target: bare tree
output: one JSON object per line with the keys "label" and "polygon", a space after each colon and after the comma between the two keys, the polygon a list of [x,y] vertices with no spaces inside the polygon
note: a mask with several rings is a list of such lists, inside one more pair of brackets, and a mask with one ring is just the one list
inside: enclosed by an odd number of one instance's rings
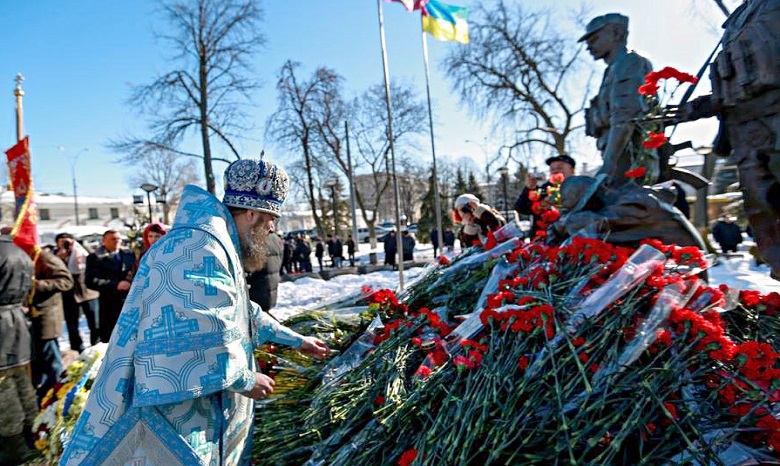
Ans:
{"label": "bare tree", "polygon": [[[109,146],[116,151],[137,158],[163,150],[203,159],[207,190],[216,193],[212,161],[230,162],[229,158],[213,156],[212,137],[237,159],[241,157],[232,140],[248,130],[247,119],[243,106],[250,102],[250,95],[259,85],[251,76],[251,59],[265,40],[259,30],[263,12],[259,0],[165,0],[161,6],[161,11],[171,24],[170,33],[159,36],[172,46],[173,53],[172,62],[176,68],[156,78],[152,83],[134,88],[128,103],[149,118],[149,135],[144,137],[126,136],[109,142]],[[202,153],[187,152],[179,148],[185,137],[193,133],[200,137]]]}
{"label": "bare tree", "polygon": [[277,82],[278,104],[276,112],[267,120],[267,134],[293,153],[298,152],[302,155],[302,162],[296,171],[302,175],[304,196],[309,204],[315,223],[321,234],[324,233],[322,219],[318,210],[318,200],[323,198],[322,187],[333,172],[318,154],[317,150],[321,145],[318,132],[316,119],[320,116],[321,104],[338,84],[341,78],[333,72],[324,68],[318,69],[308,81],[301,81],[295,73],[301,65],[288,60],[280,70]]}
{"label": "bare tree", "polygon": [[[388,199],[392,200],[389,133],[384,89],[383,85],[374,85],[353,101],[350,113],[350,124],[356,163],[357,170],[365,173],[356,187],[356,201],[372,238],[374,238],[374,228],[383,205],[387,205]],[[411,87],[392,82],[391,93],[393,112],[394,144],[398,165],[403,166],[401,154],[406,150],[416,148],[411,137],[426,132],[426,126],[419,123],[427,118],[427,111],[423,102]],[[420,184],[424,184],[425,175],[422,175]]]}
{"label": "bare tree", "polygon": [[526,11],[520,5],[510,9],[504,0],[493,3],[481,2],[470,17],[470,45],[466,47],[454,47],[443,63],[451,80],[453,89],[461,93],[461,101],[480,116],[492,115],[517,128],[515,140],[509,147],[513,149],[526,145],[546,147],[559,154],[568,152],[568,137],[582,125],[575,123],[575,118],[583,111],[589,86],[580,86],[578,92],[582,92],[578,102],[572,103],[568,94],[572,90],[567,87],[574,76],[580,50],[573,41],[558,34],[555,30],[551,15],[546,11]]}
{"label": "bare tree", "polygon": [[170,225],[170,215],[171,207],[177,205],[185,185],[199,183],[199,178],[194,160],[185,160],[178,154],[168,151],[159,150],[159,151],[147,153],[141,157],[136,166],[136,171],[128,177],[128,183],[133,187],[137,187],[144,183],[151,183],[158,186],[159,197],[164,200],[163,209],[163,222]]}

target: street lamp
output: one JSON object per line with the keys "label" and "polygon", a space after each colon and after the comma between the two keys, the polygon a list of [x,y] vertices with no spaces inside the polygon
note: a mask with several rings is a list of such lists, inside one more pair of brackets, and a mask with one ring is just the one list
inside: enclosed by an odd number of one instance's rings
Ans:
{"label": "street lamp", "polygon": [[338,185],[338,180],[331,180],[327,182],[326,181],[325,186],[331,188],[332,200],[332,204],[334,227],[334,231],[337,236],[339,236],[337,206],[336,189]]}
{"label": "street lamp", "polygon": [[[89,150],[88,148],[83,148],[70,157],[70,163],[72,182],[73,188],[74,206],[74,210],[76,226],[80,224],[78,204],[77,190],[76,171],[75,169],[77,160],[80,155]],[[59,145],[58,150],[65,152],[65,147]]]}
{"label": "street lamp", "polygon": [[503,190],[503,199],[504,215],[507,220],[509,216],[508,214],[508,210],[507,199],[508,199],[507,192],[507,186],[509,170],[507,166],[501,166],[498,170],[502,180]]}
{"label": "street lamp", "polygon": [[147,193],[147,200],[149,212],[149,223],[152,223],[153,219],[152,214],[152,209],[150,197],[150,193],[158,189],[158,186],[150,183],[144,183],[139,187]]}

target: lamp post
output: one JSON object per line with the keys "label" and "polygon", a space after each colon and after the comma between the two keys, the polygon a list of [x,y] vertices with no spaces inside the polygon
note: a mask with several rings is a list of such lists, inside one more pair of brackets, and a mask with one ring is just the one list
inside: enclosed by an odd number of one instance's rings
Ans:
{"label": "lamp post", "polygon": [[332,200],[332,204],[334,227],[334,233],[339,237],[338,220],[337,204],[336,193],[336,188],[338,185],[338,180],[331,180],[327,182],[326,181],[325,186],[331,188]]}
{"label": "lamp post", "polygon": [[[86,148],[82,148],[73,155],[69,156],[70,162],[71,174],[73,191],[74,203],[74,207],[75,221],[76,225],[80,225],[78,202],[77,190],[76,169],[76,164],[79,156],[90,149]],[[64,152],[66,150],[64,146],[59,146],[57,149]]]}
{"label": "lamp post", "polygon": [[153,219],[152,214],[152,209],[150,197],[150,193],[158,189],[158,186],[150,183],[144,183],[139,187],[146,192],[147,196],[147,200],[149,212],[149,223],[152,223]]}
{"label": "lamp post", "polygon": [[504,216],[507,220],[509,216],[508,214],[507,199],[508,199],[507,192],[507,185],[509,170],[507,166],[501,166],[498,170],[502,180],[503,190],[503,198]]}

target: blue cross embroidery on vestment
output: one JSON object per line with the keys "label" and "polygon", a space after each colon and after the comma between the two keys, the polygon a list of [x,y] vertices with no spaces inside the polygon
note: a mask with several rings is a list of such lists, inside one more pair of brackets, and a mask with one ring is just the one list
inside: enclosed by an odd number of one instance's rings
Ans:
{"label": "blue cross embroidery on vestment", "polygon": [[120,313],[117,325],[119,336],[117,342],[117,346],[124,347],[132,339],[135,337],[139,318],[139,308],[135,307]]}
{"label": "blue cross embroidery on vestment", "polygon": [[201,377],[200,379],[201,383],[204,387],[208,387],[212,385],[219,385],[224,382],[225,376],[228,372],[227,368],[229,359],[229,354],[225,352],[226,353],[221,353],[216,356],[217,362],[215,365],[210,366],[208,374]]}
{"label": "blue cross embroidery on vestment", "polygon": [[232,285],[231,277],[218,265],[214,256],[208,256],[203,259],[203,264],[193,270],[184,270],[184,279],[193,281],[199,286],[203,286],[205,295],[208,296],[213,296],[218,294],[217,288],[214,284],[222,284],[228,286]]}
{"label": "blue cross embroidery on vestment", "polygon": [[144,330],[144,340],[151,340],[161,338],[174,338],[197,331],[199,327],[196,319],[188,319],[178,316],[172,304],[161,307],[161,316],[154,319],[152,327]]}
{"label": "blue cross embroidery on vestment", "polygon": [[192,230],[188,229],[178,229],[172,230],[170,234],[165,235],[160,241],[164,240],[163,245],[163,254],[166,255],[177,251],[177,246],[184,241],[192,237]]}
{"label": "blue cross embroidery on vestment", "polygon": [[184,211],[189,214],[188,222],[194,222],[204,216],[213,216],[213,207],[206,202],[191,202],[184,207]]}
{"label": "blue cross embroidery on vestment", "polygon": [[[81,434],[72,438],[69,446],[72,452],[78,452],[79,450],[90,451],[96,444],[98,440],[95,436]],[[79,421],[83,423],[84,426],[89,426],[89,421],[90,413],[86,411],[83,412]],[[94,429],[89,429],[84,428],[84,433],[87,434],[94,431]]]}

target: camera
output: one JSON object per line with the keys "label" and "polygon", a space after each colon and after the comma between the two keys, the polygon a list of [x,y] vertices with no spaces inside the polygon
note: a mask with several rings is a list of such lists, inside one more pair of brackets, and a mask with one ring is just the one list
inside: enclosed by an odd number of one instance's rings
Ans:
{"label": "camera", "polygon": [[70,251],[72,246],[72,242],[67,240],[63,242],[63,244],[62,248],[66,251]]}
{"label": "camera", "polygon": [[472,214],[473,212],[473,210],[471,206],[470,205],[466,205],[460,208],[461,212],[468,214]]}

